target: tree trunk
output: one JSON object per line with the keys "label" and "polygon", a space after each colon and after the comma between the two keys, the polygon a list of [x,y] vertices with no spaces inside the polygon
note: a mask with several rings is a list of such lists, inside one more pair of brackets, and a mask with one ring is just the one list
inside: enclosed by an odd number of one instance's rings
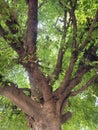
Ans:
{"label": "tree trunk", "polygon": [[41,122],[35,122],[35,123],[31,129],[32,130],[61,130],[60,126],[59,126],[57,121],[53,121],[52,123],[48,122],[45,123]]}
{"label": "tree trunk", "polygon": [[63,130],[61,128],[61,124],[59,120],[57,119],[59,118],[54,117],[56,118],[50,117],[49,116],[47,120],[46,116],[43,120],[43,118],[40,120],[39,121],[34,119],[33,118],[29,119],[29,126],[31,129],[32,130]]}

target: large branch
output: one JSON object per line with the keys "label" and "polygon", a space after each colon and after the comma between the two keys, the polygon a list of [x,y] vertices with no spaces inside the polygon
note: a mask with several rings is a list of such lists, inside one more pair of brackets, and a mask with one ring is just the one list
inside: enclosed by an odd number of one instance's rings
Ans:
{"label": "large branch", "polygon": [[87,36],[85,40],[82,44],[79,49],[80,51],[84,49],[87,44],[89,43],[89,39],[94,29],[95,25],[98,20],[98,10],[97,10],[94,18],[89,30]]}
{"label": "large branch", "polygon": [[[34,64],[32,70],[27,68],[27,70],[32,78],[31,81],[33,78],[39,88],[40,92],[41,91],[45,102],[53,98],[52,97],[51,87],[48,85],[47,80],[46,78],[40,70],[39,70],[37,65],[35,63],[35,67]],[[37,86],[32,86],[35,87]]]}
{"label": "large branch", "polygon": [[36,117],[40,115],[41,109],[40,105],[32,101],[31,98],[30,98],[27,96],[21,91],[17,88],[12,86],[8,86],[8,85],[4,87],[0,86],[0,95],[6,96],[8,98],[16,105],[22,109],[25,113],[32,117],[36,116]]}
{"label": "large branch", "polygon": [[26,51],[26,55],[29,54],[35,54],[36,48],[37,33],[37,29],[38,19],[37,20],[38,12],[38,0],[29,0],[28,3],[28,16],[27,29],[26,36],[25,45]]}

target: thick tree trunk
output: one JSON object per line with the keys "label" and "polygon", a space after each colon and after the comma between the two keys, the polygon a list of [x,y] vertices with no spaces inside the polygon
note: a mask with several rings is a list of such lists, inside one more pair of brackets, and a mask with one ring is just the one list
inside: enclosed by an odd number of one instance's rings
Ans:
{"label": "thick tree trunk", "polygon": [[36,117],[38,116],[34,117],[27,116],[28,123],[30,128],[32,129],[30,130],[62,130],[61,127],[61,119],[59,115],[58,115],[56,111],[53,107],[54,106],[51,106],[47,103],[46,103],[40,108],[42,108],[41,115],[42,116]]}
{"label": "thick tree trunk", "polygon": [[61,124],[57,117],[48,117],[47,119],[45,116],[43,120],[43,118],[40,120],[39,121],[37,120],[32,119],[30,120],[29,121],[30,124],[29,125],[31,128],[31,130],[63,130],[61,128]]}
{"label": "thick tree trunk", "polygon": [[35,130],[61,130],[60,124],[59,126],[57,121],[52,121],[52,123],[48,122],[42,123],[44,122],[35,122],[35,125],[34,123],[33,128],[30,129]]}

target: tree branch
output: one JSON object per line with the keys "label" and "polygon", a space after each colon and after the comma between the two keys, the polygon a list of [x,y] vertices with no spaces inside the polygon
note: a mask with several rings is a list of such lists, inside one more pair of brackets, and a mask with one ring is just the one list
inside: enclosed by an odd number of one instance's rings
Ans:
{"label": "tree branch", "polygon": [[53,73],[52,74],[53,78],[50,76],[48,76],[48,83],[49,81],[52,85],[55,81],[56,80],[57,80],[61,71],[62,71],[62,64],[63,56],[65,52],[64,50],[66,50],[64,48],[60,48],[58,54],[57,62]]}
{"label": "tree branch", "polygon": [[61,85],[54,93],[55,96],[58,96],[58,94],[62,93],[66,88],[70,80],[73,69],[74,68],[75,60],[72,56],[70,59],[70,63],[65,75],[65,76],[62,83],[61,84]]}
{"label": "tree branch", "polygon": [[[43,96],[44,100],[45,101],[50,100],[52,97],[51,87],[48,85],[47,80],[46,78],[40,70],[39,70],[37,65],[35,63],[35,67],[34,64],[32,70],[30,68],[30,71],[27,67],[27,70],[31,78],[33,78],[36,83],[36,84],[38,87]],[[34,87],[36,86],[31,86]]]}
{"label": "tree branch", "polygon": [[72,117],[72,113],[68,111],[68,112],[63,115],[62,114],[61,120],[62,125],[64,123],[70,118]]}
{"label": "tree branch", "polygon": [[[77,85],[81,82],[82,78],[84,75],[85,74],[91,70],[93,68],[90,66],[83,66],[85,67],[80,67],[77,71],[75,78],[71,79],[71,80],[64,93],[63,94],[62,98],[64,98],[66,94],[66,97],[76,85]],[[64,97],[63,97],[63,96],[64,96]]]}
{"label": "tree branch", "polygon": [[71,90],[77,85],[81,82],[83,75],[90,71],[90,69],[93,67],[89,66],[79,66],[79,67],[76,74],[75,78],[71,79],[70,80],[70,81],[67,85],[65,89],[62,91],[58,91],[58,93],[56,93],[56,96],[58,100],[56,104],[56,106],[59,110],[59,112],[62,108],[63,104],[66,100],[64,100],[70,96],[70,94]]}
{"label": "tree branch", "polygon": [[[6,31],[5,30],[0,24],[0,36],[2,36],[7,42],[8,40],[11,41],[9,45],[18,53],[21,58],[24,53],[24,46],[23,48],[24,44],[20,37],[16,38],[13,34],[17,34],[19,30],[19,28],[18,30],[19,25],[17,21],[18,21],[17,18],[17,11],[16,6],[12,15],[11,13],[8,20],[6,20],[5,24],[7,25],[9,29],[11,34],[12,34],[12,37],[6,36],[10,33]],[[9,5],[7,5],[8,7],[9,9]],[[15,5],[17,4],[16,2]]]}
{"label": "tree branch", "polygon": [[[14,38],[14,36],[10,38],[11,37],[7,37],[8,33],[8,31],[7,33],[1,25],[0,26],[0,36],[2,36],[5,40],[6,42],[7,40],[11,41],[9,44],[10,48],[11,46],[12,48],[13,49],[19,54],[20,60],[24,54],[24,50],[25,52],[23,45],[24,45],[23,40],[22,42],[19,36],[17,40],[15,36]],[[16,34],[15,30],[14,31]],[[10,27],[9,26],[9,28],[10,28]]]}
{"label": "tree branch", "polygon": [[[4,5],[3,6],[9,10],[10,14],[9,15],[7,14],[6,13],[7,17],[9,16],[9,18],[6,19],[5,23],[8,27],[10,31],[12,34],[16,34],[18,31],[18,25],[19,27],[17,20],[18,22],[17,17],[17,8],[16,4],[17,6],[17,1],[14,1],[14,8],[13,12],[11,12],[10,7],[8,3],[9,2],[4,2]],[[1,13],[2,15],[2,12]],[[4,36],[4,35],[3,34],[3,36]]]}
{"label": "tree branch", "polygon": [[92,43],[92,46],[91,44],[87,50],[86,48],[83,55],[84,59],[85,59],[89,62],[93,62],[92,63],[95,61],[98,61],[98,57],[96,53],[96,52],[98,49],[98,45],[94,46]]}
{"label": "tree branch", "polygon": [[59,51],[56,65],[54,70],[53,75],[55,75],[55,80],[59,78],[58,77],[59,74],[62,70],[62,63],[64,52],[64,48],[60,48]]}
{"label": "tree branch", "polygon": [[68,103],[68,98],[66,97],[63,101],[63,102],[60,108],[61,109],[60,111],[61,115],[63,113],[65,108]]}
{"label": "tree branch", "polygon": [[31,92],[32,91],[28,88],[19,88],[20,90],[29,92],[30,94]]}
{"label": "tree branch", "polygon": [[18,31],[18,25],[19,27],[17,20],[17,16],[16,18],[15,14],[9,16],[11,17],[6,21],[6,25],[7,25],[9,29],[12,34],[16,34]]}
{"label": "tree branch", "polygon": [[[52,80],[52,77],[48,76],[48,79],[51,83],[52,85],[59,77],[59,75],[62,70],[62,65],[63,57],[67,46],[67,42],[66,44],[65,41],[67,29],[69,27],[69,23],[67,26],[67,12],[68,11],[64,10],[64,18],[63,19],[64,23],[63,28],[63,32],[62,30],[63,33],[61,41],[61,46],[59,50],[56,64],[54,70],[52,74],[54,78]],[[64,44],[64,45],[63,46],[63,44]]]}
{"label": "tree branch", "polygon": [[74,5],[71,0],[70,3],[71,8],[70,17],[72,18],[73,30],[73,44],[72,47],[74,51],[77,47],[77,39],[76,41],[77,35],[77,22],[75,14],[76,4],[77,6],[77,0],[75,0]]}
{"label": "tree branch", "polygon": [[[82,78],[84,75],[85,74],[90,71],[93,67],[88,65],[82,66],[82,65],[78,67],[75,78],[71,79],[70,83],[66,89],[65,92],[66,90],[68,94],[76,85],[77,85],[81,82]],[[69,88],[69,86],[70,86],[70,87]]]}
{"label": "tree branch", "polygon": [[73,69],[78,56],[77,43],[76,39],[77,37],[77,25],[75,13],[76,3],[77,5],[77,0],[76,0],[73,6],[72,1],[71,2],[71,9],[72,7],[70,14],[70,20],[72,17],[73,29],[73,39],[72,52],[70,60],[70,63],[65,75],[64,79],[60,87],[55,91],[55,95],[58,95],[58,93],[62,93],[66,88],[66,87],[70,80],[72,72],[73,72]]}
{"label": "tree branch", "polygon": [[0,95],[6,96],[8,98],[16,105],[21,108],[24,112],[30,116],[34,117],[32,116],[38,116],[40,114],[41,110],[41,109],[40,105],[32,101],[31,98],[30,98],[23,93],[22,91],[17,88],[13,86],[8,86],[9,85],[2,87],[1,85],[0,88]]}
{"label": "tree branch", "polygon": [[46,0],[44,1],[43,2],[39,4],[38,9],[39,9],[50,0]]}
{"label": "tree branch", "polygon": [[98,10],[97,10],[94,18],[92,23],[88,32],[88,34],[85,40],[82,44],[79,49],[80,51],[83,50],[88,43],[89,42],[89,38],[91,35],[94,29],[94,26],[95,24],[98,20]]}
{"label": "tree branch", "polygon": [[97,77],[98,79],[98,75],[93,76],[84,86],[82,86],[79,90],[71,92],[70,96],[75,96],[79,94],[80,93],[81,93],[86,90],[89,86],[93,84],[96,79]]}
{"label": "tree branch", "polygon": [[2,27],[0,23],[0,36],[3,37],[7,35],[8,34]]}
{"label": "tree branch", "polygon": [[34,55],[36,51],[36,46],[37,34],[37,30],[38,18],[37,20],[38,12],[38,0],[29,0],[28,3],[28,18],[27,27],[26,36],[25,45],[26,51],[26,55],[31,54],[33,54]]}

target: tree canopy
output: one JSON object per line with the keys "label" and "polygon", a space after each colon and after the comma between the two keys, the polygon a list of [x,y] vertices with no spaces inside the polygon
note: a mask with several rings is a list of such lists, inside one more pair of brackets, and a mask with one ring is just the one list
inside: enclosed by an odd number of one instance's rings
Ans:
{"label": "tree canopy", "polygon": [[[31,108],[21,106],[27,103],[32,104],[32,108],[36,109],[37,115],[39,110],[43,111],[44,105],[52,98],[50,103],[48,107],[53,106],[50,104],[54,103],[56,107],[57,113],[60,117],[62,124],[71,117],[73,117],[62,126],[62,130],[78,130],[94,130],[98,129],[98,4],[97,0],[38,0],[37,4],[36,0],[0,0],[0,96],[0,129],[5,129],[9,130],[14,129],[16,121],[17,122],[17,126],[15,130],[27,130],[27,123],[26,125],[25,114],[30,116]],[[32,89],[32,81],[34,85],[35,80],[37,83],[37,94],[35,88]],[[32,115],[36,116],[36,114],[32,110]],[[7,99],[8,97],[12,102]],[[30,112],[27,112],[29,108]],[[33,95],[33,98],[30,96]]]}

